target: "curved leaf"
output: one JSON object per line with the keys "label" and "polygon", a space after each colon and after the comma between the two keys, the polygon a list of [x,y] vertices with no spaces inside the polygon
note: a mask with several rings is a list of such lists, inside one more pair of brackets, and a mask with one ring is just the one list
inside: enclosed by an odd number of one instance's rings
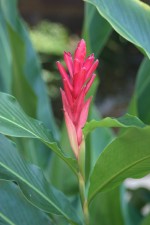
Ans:
{"label": "curved leaf", "polygon": [[46,180],[41,170],[37,167],[33,165],[26,163],[20,156],[17,151],[15,147],[8,139],[1,135],[0,138],[0,179],[10,180],[14,180],[17,182],[25,196],[30,202],[39,208],[49,213],[55,213],[53,214],[63,215],[67,220],[75,223],[76,224],[80,223],[77,215],[74,209],[64,194],[53,188]]}
{"label": "curved leaf", "polygon": [[[7,63],[5,67],[5,63],[1,65],[4,70],[3,79],[7,77],[6,74],[8,67],[10,72],[9,76],[12,76],[12,68],[9,68],[11,62],[12,66],[16,68],[18,72],[15,76],[17,78],[13,82],[13,88],[16,93],[16,88],[22,90],[18,90],[16,94],[20,92],[25,101],[22,101],[23,106],[26,103],[26,98],[25,100],[27,90],[24,91],[24,83],[30,88],[32,87],[33,91],[29,90],[31,95],[35,93],[38,98],[37,107],[37,115],[38,119],[42,120],[52,131],[55,136],[58,137],[56,126],[53,117],[52,109],[51,108],[49,99],[46,92],[46,88],[42,79],[41,74],[42,73],[40,63],[31,43],[26,27],[18,12],[17,7],[17,0],[8,1],[10,0],[1,0],[0,5],[1,13],[3,14],[2,19],[6,22],[2,30],[6,32],[3,38],[3,32],[1,32],[0,38],[2,38],[3,43],[5,47],[4,52],[7,56],[6,61]],[[8,46],[12,48],[12,56],[10,53],[11,50],[8,47]],[[12,94],[11,89],[10,89],[8,94]],[[17,44],[18,49],[18,50],[14,49]],[[36,96],[31,96],[30,96],[32,100]],[[6,36],[8,41],[5,42]],[[18,84],[18,80],[20,80],[19,86]],[[16,62],[19,62],[16,67]],[[10,41],[8,38],[9,33]],[[16,97],[20,97],[18,94]],[[29,101],[31,99],[27,99]],[[15,65],[13,66],[14,62]],[[8,28],[8,33],[7,31]],[[28,106],[29,108],[29,103]],[[27,109],[30,110],[32,109]],[[16,42],[17,39],[17,43]]]}
{"label": "curved leaf", "polygon": [[43,224],[45,225],[49,225],[51,224],[49,219],[48,216],[38,209],[34,207],[26,201],[17,185],[11,182],[5,181],[0,181],[0,223],[1,225],[1,221],[3,225],[9,225],[7,224],[14,225],[39,225]]}
{"label": "curved leaf", "polygon": [[[88,133],[90,132],[90,135],[88,135],[88,137],[86,140],[86,176],[87,180],[89,179],[89,175],[93,169],[99,155],[108,144],[109,143],[113,140],[114,136],[112,130],[108,128],[100,127],[94,130],[89,128],[92,128],[89,126],[87,126],[87,130],[85,125],[85,127],[85,131],[89,132]],[[93,118],[95,119],[88,123],[89,124],[93,121],[100,119],[100,118],[99,114],[94,105],[93,104],[90,108],[89,114],[88,117],[89,120]],[[93,131],[92,133],[89,131]],[[100,136],[101,138],[101,139],[99,138]]]}
{"label": "curved leaf", "polygon": [[117,118],[115,118],[107,117],[99,121],[93,120],[89,122],[87,122],[85,126],[83,131],[84,131],[85,136],[90,132],[99,127],[119,127],[126,128],[137,127],[142,128],[146,126],[138,117],[127,114],[121,117]]}
{"label": "curved leaf", "polygon": [[98,57],[99,53],[103,48],[109,37],[112,31],[112,28],[106,20],[101,16],[99,14],[96,8],[90,4],[89,3],[85,3],[85,7],[83,31],[83,36],[86,41],[87,47],[89,54],[94,51],[95,57]]}
{"label": "curved leaf", "polygon": [[85,0],[88,2],[93,4],[98,10],[101,15],[102,16],[108,21],[115,30],[117,32],[126,39],[137,46],[138,48],[142,49],[145,53],[150,59],[150,47],[149,43],[150,37],[150,31],[149,27],[150,21],[150,7],[146,4],[138,0],[129,0],[131,1],[123,0]]}
{"label": "curved leaf", "polygon": [[138,72],[136,84],[135,94],[137,98],[137,104],[138,114],[140,118],[141,119],[146,123],[150,124],[150,97],[149,99],[150,93],[150,60],[147,58],[145,58],[140,66],[140,68]]}
{"label": "curved leaf", "polygon": [[[0,0],[0,18],[1,22],[0,33],[0,56],[1,60],[0,67],[0,85],[1,91],[6,92],[15,96],[27,114],[42,121],[51,131],[54,136],[58,141],[59,135],[51,107],[50,100],[47,95],[46,88],[44,82],[42,78],[42,72],[39,60],[32,46],[27,30],[26,26],[23,21],[19,14],[17,7],[17,2],[19,1],[13,0]],[[38,165],[44,168],[48,163],[51,152],[47,150],[49,148],[42,143],[35,143],[35,140],[30,140],[34,146],[32,148],[32,152],[27,140],[21,138],[14,141],[18,144],[18,147],[29,160]]]}
{"label": "curved leaf", "polygon": [[91,175],[90,182],[89,195],[88,193],[89,203],[97,193],[107,191],[117,186],[126,178],[132,177],[133,178],[139,178],[149,173],[150,171],[150,148],[149,150],[150,142],[150,127],[146,127],[144,128],[134,128],[130,129],[123,133],[120,137],[116,138],[113,142],[109,144],[101,154],[98,159]]}
{"label": "curved leaf", "polygon": [[44,143],[50,148],[62,159],[69,165],[72,170],[76,173],[76,160],[75,160],[64,155],[64,154],[52,136],[52,135],[48,130],[42,123],[27,116],[23,111],[18,103],[15,98],[10,95],[4,93],[0,93],[0,133],[10,136],[17,137],[21,137],[36,138],[40,140]]}

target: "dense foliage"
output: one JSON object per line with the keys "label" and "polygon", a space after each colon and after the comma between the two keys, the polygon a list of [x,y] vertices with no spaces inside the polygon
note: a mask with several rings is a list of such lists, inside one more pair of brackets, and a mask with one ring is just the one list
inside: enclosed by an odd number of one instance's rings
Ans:
{"label": "dense foliage", "polygon": [[[48,97],[46,88],[42,78],[42,69],[38,58],[32,46],[27,29],[18,12],[16,0],[0,0],[0,59],[0,140],[0,224],[20,225],[77,224],[84,224],[84,218],[80,202],[78,182],[79,165],[70,148],[66,130],[64,125],[58,129],[52,110],[51,103]],[[85,5],[85,14],[83,32],[83,36],[87,43],[88,52],[94,52],[98,58],[113,29],[121,36],[136,46],[143,54],[145,58],[139,67],[134,94],[128,108],[128,113],[121,117],[100,119],[93,102],[90,109],[88,120],[83,129],[86,144],[85,165],[86,197],[89,210],[91,225],[145,225],[150,224],[150,215],[143,216],[142,211],[143,207],[149,202],[150,194],[145,188],[142,193],[146,197],[141,200],[140,190],[133,194],[129,202],[126,198],[127,190],[122,182],[127,178],[141,178],[150,172],[150,90],[150,31],[149,27],[150,21],[150,7],[138,0],[86,0]],[[95,96],[98,81],[96,80],[89,94]],[[137,196],[140,203],[136,204],[132,197]],[[120,129],[117,135],[113,131],[114,126]]]}

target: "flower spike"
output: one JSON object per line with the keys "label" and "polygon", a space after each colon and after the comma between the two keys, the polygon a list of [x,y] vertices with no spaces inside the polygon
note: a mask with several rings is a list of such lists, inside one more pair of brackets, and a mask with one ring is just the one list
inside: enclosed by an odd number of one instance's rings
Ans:
{"label": "flower spike", "polygon": [[86,42],[82,39],[78,44],[73,57],[70,52],[64,52],[64,59],[68,70],[68,74],[61,64],[62,63],[58,62],[56,64],[59,71],[63,80],[64,90],[61,90],[62,100],[63,104],[63,108],[66,125],[69,138],[72,149],[77,159],[78,159],[81,148],[82,143],[84,138],[82,130],[86,122],[89,108],[92,97],[85,100],[86,95],[90,88],[93,82],[96,75],[93,74],[97,67],[99,63],[97,59],[94,63],[94,54],[92,54],[85,60],[86,54]]}

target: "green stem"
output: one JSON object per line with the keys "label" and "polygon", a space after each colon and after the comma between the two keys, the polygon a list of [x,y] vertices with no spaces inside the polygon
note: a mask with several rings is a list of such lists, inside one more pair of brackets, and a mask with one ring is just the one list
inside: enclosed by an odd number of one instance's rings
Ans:
{"label": "green stem", "polygon": [[84,211],[84,216],[85,224],[88,225],[90,224],[89,215],[88,203],[86,199],[84,202],[83,213]]}
{"label": "green stem", "polygon": [[85,189],[85,143],[84,136],[81,138],[83,138],[82,142],[80,146],[80,150],[78,160],[79,171],[78,176],[79,184],[79,188],[81,201],[83,212],[84,217],[84,221],[85,225],[89,225],[89,213],[87,199]]}
{"label": "green stem", "polygon": [[83,212],[85,225],[89,225],[89,216],[88,205],[86,196],[85,191],[85,181],[81,173],[79,173],[78,176],[79,184],[79,188],[81,201]]}

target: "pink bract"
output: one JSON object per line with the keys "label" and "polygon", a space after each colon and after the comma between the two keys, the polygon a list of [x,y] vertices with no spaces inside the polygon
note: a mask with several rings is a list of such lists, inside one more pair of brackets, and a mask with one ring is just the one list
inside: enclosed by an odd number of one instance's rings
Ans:
{"label": "pink bract", "polygon": [[56,63],[59,71],[61,75],[63,82],[64,90],[61,89],[62,100],[65,119],[66,125],[71,146],[74,153],[77,159],[79,154],[80,148],[83,138],[83,134],[82,129],[86,122],[88,114],[89,107],[92,97],[85,100],[86,95],[90,88],[94,80],[96,75],[93,74],[97,67],[99,63],[97,59],[94,63],[94,54],[92,54],[87,58],[85,60],[86,54],[86,42],[82,39],[78,44],[74,54],[73,59],[70,52],[64,52],[64,60],[66,64],[68,70],[68,74],[62,65],[59,61]]}

